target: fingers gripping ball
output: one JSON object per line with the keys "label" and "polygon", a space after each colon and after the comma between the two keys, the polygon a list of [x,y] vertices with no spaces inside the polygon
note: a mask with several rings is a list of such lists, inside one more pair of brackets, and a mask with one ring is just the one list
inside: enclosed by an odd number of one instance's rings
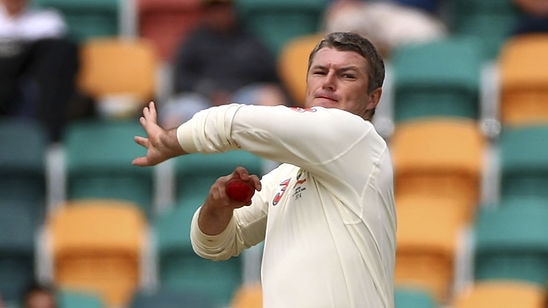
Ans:
{"label": "fingers gripping ball", "polygon": [[226,186],[226,192],[229,197],[230,198],[235,201],[242,202],[249,202],[254,194],[255,190],[251,184],[238,179],[233,179],[228,182]]}

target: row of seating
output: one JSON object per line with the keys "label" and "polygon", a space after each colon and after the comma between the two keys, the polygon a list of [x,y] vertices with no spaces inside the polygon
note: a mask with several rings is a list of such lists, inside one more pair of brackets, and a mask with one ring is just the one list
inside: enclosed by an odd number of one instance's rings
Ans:
{"label": "row of seating", "polygon": [[[487,136],[496,137],[502,126],[512,126],[530,123],[545,123],[548,118],[545,101],[548,74],[539,68],[544,55],[548,50],[548,36],[544,34],[517,36],[507,40],[502,47],[500,57],[493,62],[486,62],[482,55],[480,41],[470,37],[454,37],[427,43],[400,47],[388,62],[387,82],[383,101],[377,118],[382,132],[387,138],[391,133],[395,123],[432,116],[464,117],[480,121],[483,131]],[[98,100],[100,110],[120,115],[135,114],[146,102],[159,96],[165,96],[161,79],[158,74],[158,61],[149,42],[142,40],[124,40],[117,38],[105,38],[86,41],[82,49],[82,67],[78,79],[79,88],[86,94]],[[301,105],[304,100],[306,65],[305,60],[321,34],[295,38],[282,48],[278,62],[280,75],[294,101]]]}
{"label": "row of seating", "polygon": [[548,123],[543,124],[506,127],[495,142],[491,142],[482,133],[477,121],[463,118],[431,117],[399,123],[389,141],[395,168],[395,188],[398,219],[398,247],[396,261],[396,281],[399,286],[412,286],[427,290],[437,304],[449,303],[469,284],[489,280],[512,280],[525,281],[541,288],[548,282],[547,262],[548,242],[544,223],[548,218],[548,195],[544,192],[546,173],[545,150],[544,142],[548,136]]}
{"label": "row of seating", "polygon": [[[36,5],[57,8],[66,16],[71,34],[76,40],[80,41],[99,36],[140,36],[153,41],[162,59],[170,59],[177,44],[183,41],[189,30],[197,24],[203,14],[200,0],[175,1],[171,0],[124,0],[80,1],[76,4],[68,0],[34,0]],[[264,0],[258,1],[244,0],[237,0],[236,4],[240,15],[246,27],[263,38],[272,51],[277,54],[283,45],[291,38],[321,31],[323,18],[328,2],[323,0],[276,1]],[[455,0],[443,5],[441,14],[452,34],[469,35],[481,38],[484,42],[484,50],[490,58],[497,56],[501,43],[507,38],[519,15],[519,11],[510,0],[498,1],[483,1]]]}
{"label": "row of seating", "polygon": [[197,295],[201,294],[217,307],[228,304],[237,288],[242,284],[242,256],[223,262],[210,261],[197,256],[192,249],[189,236],[190,224],[194,208],[179,206],[149,222],[136,204],[122,200],[97,198],[69,201],[62,204],[49,214],[43,222],[35,223],[30,222],[28,213],[22,212],[16,203],[7,203],[0,216],[3,228],[0,240],[0,294],[5,302],[17,304],[26,286],[36,280],[53,285],[62,290],[76,291],[96,296],[106,307],[126,307],[137,293],[156,289]]}
{"label": "row of seating", "polygon": [[[69,34],[76,42],[84,42],[91,38],[110,36],[134,37],[145,38],[153,42],[156,51],[162,61],[168,61],[172,59],[175,50],[179,44],[183,42],[187,34],[202,18],[204,11],[201,0],[186,0],[182,1],[166,0],[104,0],[100,1],[88,0],[75,3],[69,0],[34,0],[35,4],[42,7],[52,7],[58,9],[65,17],[69,26]],[[314,32],[319,30],[324,10],[328,2],[322,0],[280,1],[260,1],[238,0],[236,4],[238,12],[246,27],[254,31],[265,40],[265,44],[276,54],[285,41],[293,37]]]}

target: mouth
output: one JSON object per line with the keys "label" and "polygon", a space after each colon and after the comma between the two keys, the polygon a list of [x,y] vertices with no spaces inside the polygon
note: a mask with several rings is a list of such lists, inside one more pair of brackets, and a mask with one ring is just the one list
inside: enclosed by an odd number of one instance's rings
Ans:
{"label": "mouth", "polygon": [[320,94],[315,96],[315,99],[324,101],[337,102],[338,100],[337,98],[331,95]]}

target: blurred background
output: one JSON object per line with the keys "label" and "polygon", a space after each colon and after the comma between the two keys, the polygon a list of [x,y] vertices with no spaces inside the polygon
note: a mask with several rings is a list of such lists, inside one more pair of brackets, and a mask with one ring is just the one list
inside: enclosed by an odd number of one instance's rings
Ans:
{"label": "blurred background", "polygon": [[277,164],[244,152],[184,156],[151,168],[133,168],[130,160],[145,153],[132,139],[143,132],[137,120],[144,105],[153,100],[158,106],[161,125],[172,128],[202,109],[234,101],[249,104],[302,106],[308,55],[324,33],[334,31],[356,31],[371,39],[384,56],[387,70],[382,99],[373,122],[390,147],[395,167],[395,188],[398,223],[395,279],[397,308],[512,308],[545,307],[548,275],[548,2],[543,0],[395,0],[389,1],[323,0],[0,0],[0,307],[50,307],[73,308],[116,307],[225,307],[242,308],[261,307],[260,281],[261,245],[229,261],[217,262],[202,259],[193,253],[189,237],[190,220],[216,178],[242,165],[255,174],[264,174]]}

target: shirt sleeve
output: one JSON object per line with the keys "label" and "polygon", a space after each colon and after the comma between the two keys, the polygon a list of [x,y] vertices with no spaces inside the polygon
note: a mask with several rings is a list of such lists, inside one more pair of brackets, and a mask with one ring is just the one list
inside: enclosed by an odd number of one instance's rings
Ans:
{"label": "shirt sleeve", "polygon": [[232,104],[210,108],[197,113],[193,119],[181,125],[178,129],[178,140],[185,152],[221,152],[238,149],[246,150],[266,159],[295,165],[320,175],[328,176],[334,172],[341,174],[340,165],[329,163],[337,159],[358,142],[363,139],[368,137],[373,128],[370,122],[348,112],[333,108],[328,109],[319,107],[309,109],[293,108],[282,106],[260,106]]}

